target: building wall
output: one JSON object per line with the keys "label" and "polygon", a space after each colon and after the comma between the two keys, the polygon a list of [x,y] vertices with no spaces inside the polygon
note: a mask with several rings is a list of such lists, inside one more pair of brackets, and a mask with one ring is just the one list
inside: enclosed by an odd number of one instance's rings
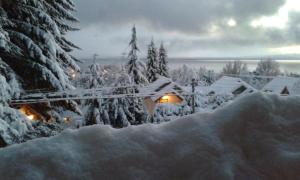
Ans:
{"label": "building wall", "polygon": [[151,100],[153,99],[149,98],[145,98],[144,101],[144,103],[148,111],[148,113],[153,114],[154,112],[155,107],[156,103]]}

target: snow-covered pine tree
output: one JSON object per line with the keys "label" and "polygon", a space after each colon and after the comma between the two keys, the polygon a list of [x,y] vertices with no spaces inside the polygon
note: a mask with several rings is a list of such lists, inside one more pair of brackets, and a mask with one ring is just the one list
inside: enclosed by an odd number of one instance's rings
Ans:
{"label": "snow-covered pine tree", "polygon": [[[2,1],[2,7],[7,13],[8,18],[11,22],[4,25],[3,29],[7,31],[11,41],[21,49],[22,56],[12,53],[2,52],[0,55],[5,62],[22,78],[22,85],[24,89],[45,89],[62,91],[60,90],[74,89],[69,80],[71,72],[79,71],[79,67],[76,65],[75,60],[70,54],[75,45],[65,39],[65,33],[72,29],[69,22],[77,21],[70,12],[74,10],[74,5],[71,0],[61,0],[57,1],[47,0],[29,0],[25,1],[21,0],[16,0],[12,1]],[[57,106],[63,106],[78,112],[81,112],[77,107],[75,102],[69,101],[68,103],[64,102],[56,103]],[[44,113],[47,115],[47,112],[41,112]]]}
{"label": "snow-covered pine tree", "polygon": [[167,62],[167,52],[164,46],[163,42],[162,42],[159,49],[158,61],[159,63],[158,69],[159,69],[158,73],[162,76],[167,77],[169,77],[168,60]]}
{"label": "snow-covered pine tree", "polygon": [[104,82],[103,81],[102,77],[101,76],[101,66],[99,64],[95,63],[93,63],[93,64],[89,66],[90,73],[89,82],[89,89],[93,89],[100,88],[102,87]]}
{"label": "snow-covered pine tree", "polygon": [[[110,124],[110,122],[108,118],[106,109],[104,108],[103,99],[94,99],[90,100],[87,100],[86,104],[87,108],[87,111],[85,117],[85,125],[104,124]],[[103,87],[103,80],[100,73],[101,69],[100,65],[96,63],[93,63],[89,68],[91,73],[89,79],[89,89],[98,89]]]}
{"label": "snow-covered pine tree", "polygon": [[154,43],[153,39],[152,38],[151,42],[148,47],[147,64],[147,73],[146,73],[149,83],[151,83],[157,80],[158,78],[159,68],[158,59],[158,55],[157,50]]}
{"label": "snow-covered pine tree", "polygon": [[128,56],[127,71],[133,80],[134,84],[139,85],[141,85],[147,83],[147,79],[143,73],[145,70],[145,66],[138,58],[137,53],[139,50],[138,46],[137,45],[137,38],[135,25],[132,29],[132,35],[131,40],[129,44],[130,46],[130,50]]}
{"label": "snow-covered pine tree", "polygon": [[[132,101],[131,99],[124,97],[120,98],[110,99],[109,114],[111,119],[111,123],[113,127],[121,128],[123,127],[127,127],[134,119],[134,115],[131,111],[131,107]],[[115,84],[116,89],[114,89],[113,94],[127,94],[132,93],[129,89],[124,86],[129,86],[131,83],[131,78],[123,68]]]}
{"label": "snow-covered pine tree", "polygon": [[[146,73],[146,68],[143,62],[139,61],[137,54],[139,50],[137,46],[137,41],[136,30],[135,25],[132,29],[132,36],[131,40],[129,44],[130,46],[130,50],[128,56],[128,60],[129,60],[126,66],[127,70],[127,72],[131,78],[132,80],[130,84],[131,85],[143,85],[148,83],[148,81],[144,73],[145,71]],[[133,98],[130,105],[131,111],[133,115],[132,117],[131,124],[140,124],[144,122],[143,117],[144,119],[144,111],[142,101],[142,99],[138,98]],[[134,93],[138,92],[138,88],[134,88],[131,92],[130,90],[129,93]]]}
{"label": "snow-covered pine tree", "polygon": [[[21,115],[19,111],[10,107],[8,103],[11,98],[15,98],[19,96],[21,89],[19,83],[15,74],[13,71],[0,57],[0,147],[17,143],[22,142],[25,134],[29,130],[33,128],[30,123],[25,117]],[[12,23],[7,19],[6,13],[2,7],[0,7],[0,53],[11,53],[16,55],[20,53],[18,48],[12,43],[10,41],[8,34],[1,26]]]}
{"label": "snow-covered pine tree", "polygon": [[14,109],[9,106],[8,101],[13,97],[18,97],[21,90],[15,74],[6,63],[0,59],[0,147],[13,144],[22,142],[24,137],[28,130],[32,129],[30,122],[22,116],[18,110]]}
{"label": "snow-covered pine tree", "polygon": [[6,13],[2,7],[0,7],[0,52],[3,53],[12,53],[20,55],[20,49],[16,46],[10,41],[8,33],[3,29],[3,26],[6,26],[11,25],[11,21],[9,21],[9,20]]}

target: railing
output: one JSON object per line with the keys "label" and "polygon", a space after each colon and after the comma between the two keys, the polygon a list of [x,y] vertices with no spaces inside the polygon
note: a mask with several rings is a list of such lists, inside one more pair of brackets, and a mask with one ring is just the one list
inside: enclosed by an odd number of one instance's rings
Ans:
{"label": "railing", "polygon": [[[164,91],[149,93],[145,93],[141,92],[137,93],[117,94],[104,94],[103,92],[106,90],[111,92],[115,89],[121,89],[138,88],[138,86],[120,86],[116,87],[108,87],[89,89],[78,89],[55,92],[44,91],[46,89],[40,90],[36,90],[40,93],[31,93],[36,92],[35,90],[27,91],[26,90],[26,94],[21,95],[18,99],[12,99],[10,102],[11,105],[34,104],[52,102],[71,100],[78,100],[99,99],[103,99],[126,98],[140,98],[151,97],[164,96],[167,92],[168,96],[177,96],[179,95],[186,96],[200,95],[205,96],[214,96],[207,93],[203,93],[197,92],[193,93],[184,91],[175,91],[180,94],[170,94],[169,95],[170,91]],[[271,78],[275,78],[275,76],[259,76],[251,75],[247,76],[239,75],[231,75],[227,74],[224,76],[245,77],[253,77],[266,78],[270,79]],[[227,86],[223,82],[224,87]]]}

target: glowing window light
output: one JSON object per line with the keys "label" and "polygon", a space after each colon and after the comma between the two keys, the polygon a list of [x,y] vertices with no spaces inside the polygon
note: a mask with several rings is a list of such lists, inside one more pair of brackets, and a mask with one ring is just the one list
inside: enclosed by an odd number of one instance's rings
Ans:
{"label": "glowing window light", "polygon": [[34,115],[29,115],[26,117],[30,120],[33,120],[34,119]]}
{"label": "glowing window light", "polygon": [[26,118],[30,120],[34,120],[35,116],[28,111],[25,107],[22,107],[22,109],[21,107],[19,111],[26,116]]}
{"label": "glowing window light", "polygon": [[69,117],[64,117],[63,119],[65,123],[70,123],[71,122],[71,118]]}
{"label": "glowing window light", "polygon": [[165,103],[169,102],[170,96],[166,95],[164,96],[160,99],[160,103]]}

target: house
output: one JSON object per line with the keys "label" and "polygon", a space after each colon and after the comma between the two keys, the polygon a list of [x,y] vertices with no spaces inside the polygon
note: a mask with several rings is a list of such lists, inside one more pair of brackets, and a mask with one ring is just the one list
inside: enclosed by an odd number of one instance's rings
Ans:
{"label": "house", "polygon": [[242,79],[234,77],[223,76],[222,78],[218,80],[214,83],[208,88],[208,94],[211,95],[217,94],[230,95],[238,96],[241,95],[252,93],[256,91],[258,91],[257,90],[247,83],[242,80]]}
{"label": "house", "polygon": [[140,93],[145,94],[144,102],[146,109],[147,107],[148,112],[152,114],[154,111],[156,104],[165,103],[176,104],[180,104],[184,101],[184,97],[180,95],[184,92],[183,88],[179,85],[175,83],[170,79],[165,77],[160,76],[156,81],[142,88],[139,89]]}
{"label": "house", "polygon": [[17,107],[22,114],[26,116],[28,120],[37,121],[42,121],[46,122],[46,118],[43,115],[39,113],[30,106],[28,105],[21,105]]}
{"label": "house", "polygon": [[262,90],[262,92],[278,94],[283,95],[299,95],[300,93],[300,78],[288,77],[276,77],[265,86]]}

